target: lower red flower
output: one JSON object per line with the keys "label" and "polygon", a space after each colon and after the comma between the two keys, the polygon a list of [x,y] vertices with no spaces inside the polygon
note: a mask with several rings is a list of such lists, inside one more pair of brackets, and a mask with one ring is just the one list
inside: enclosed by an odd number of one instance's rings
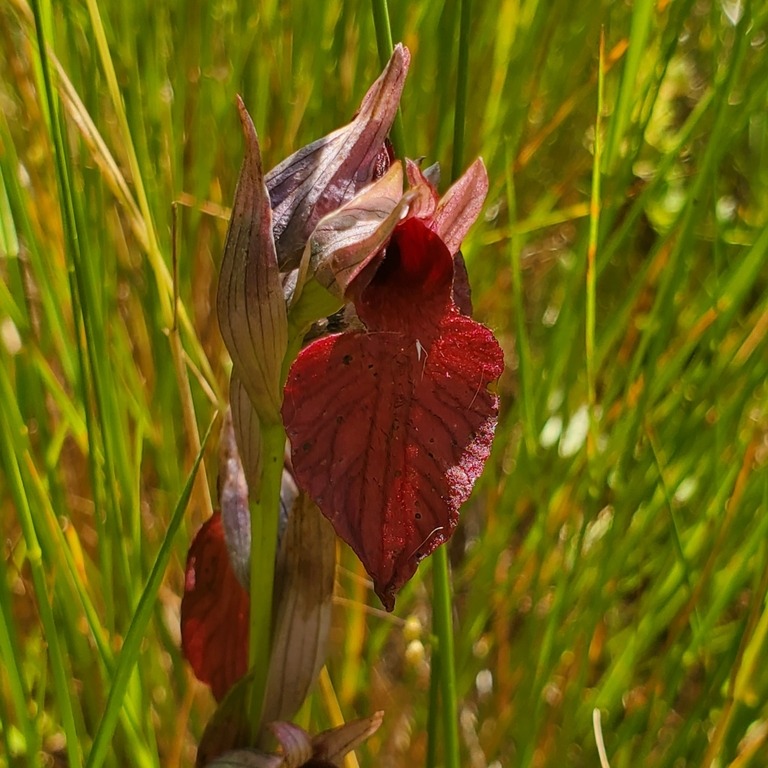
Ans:
{"label": "lower red flower", "polygon": [[220,512],[216,511],[204,524],[194,538],[187,557],[184,594],[181,605],[181,623],[182,649],[197,678],[210,686],[217,700],[221,700],[233,684],[247,672],[249,624],[249,595],[237,579],[231,565],[225,541]]}

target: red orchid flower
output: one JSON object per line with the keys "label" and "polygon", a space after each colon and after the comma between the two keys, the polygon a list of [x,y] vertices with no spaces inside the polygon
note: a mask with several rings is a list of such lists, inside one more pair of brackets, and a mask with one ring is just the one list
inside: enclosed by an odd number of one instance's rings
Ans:
{"label": "red orchid flower", "polygon": [[309,244],[316,278],[351,301],[364,328],[321,338],[303,349],[292,365],[284,390],[283,419],[292,447],[292,459],[296,478],[363,562],[386,609],[393,610],[396,592],[414,573],[420,561],[449,539],[457,525],[459,507],[466,501],[488,457],[497,419],[498,399],[487,388],[503,371],[503,354],[491,331],[461,312],[453,297],[455,256],[487,193],[487,178],[482,161],[477,161],[442,200],[412,162],[407,169],[412,188],[402,196],[402,171],[397,164],[382,179],[319,224]]}
{"label": "red orchid flower", "polygon": [[[210,686],[216,699],[220,702],[247,673],[250,603],[249,587],[250,523],[248,515],[248,488],[235,439],[232,413],[226,413],[220,438],[219,497],[221,509],[205,522],[194,538],[188,554],[185,575],[185,589],[181,604],[182,649],[197,678]],[[269,683],[263,709],[265,721],[294,717],[324,662],[329,628],[335,564],[335,539],[331,527],[304,493],[298,491],[290,471],[283,471],[280,502],[273,647],[269,667]],[[312,580],[306,580],[306,572],[312,573]]]}

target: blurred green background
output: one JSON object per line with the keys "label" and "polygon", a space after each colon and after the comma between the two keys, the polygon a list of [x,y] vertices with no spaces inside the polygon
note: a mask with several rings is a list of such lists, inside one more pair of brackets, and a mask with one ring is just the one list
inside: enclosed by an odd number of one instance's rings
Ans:
{"label": "blurred green background", "polygon": [[[484,214],[465,244],[477,318],[494,329],[505,350],[507,369],[499,384],[502,408],[494,452],[450,547],[455,589],[462,766],[599,766],[592,710],[599,708],[606,751],[612,766],[765,766],[768,752],[768,541],[768,6],[761,2],[476,0],[472,3],[465,164],[482,154],[492,183]],[[106,711],[118,717],[107,766],[190,765],[214,701],[179,655],[178,613],[188,541],[209,511],[210,494],[200,482],[169,551],[161,544],[207,426],[225,397],[228,365],[213,312],[216,276],[243,144],[233,99],[241,93],[257,125],[266,167],[348,120],[379,69],[371,7],[364,1],[93,0],[41,3],[36,26],[28,0],[0,0],[0,437],[0,764],[84,765]],[[384,615],[353,555],[343,551],[327,678],[302,715],[313,729],[331,725],[334,698],[347,718],[385,709],[385,725],[357,756],[362,766],[425,765],[431,581],[428,560],[400,598],[394,615]],[[390,1],[393,37],[409,46],[413,58],[402,106],[408,154],[451,167],[460,3]],[[139,604],[154,566],[168,556],[156,600]],[[207,486],[215,490],[216,432],[205,451]],[[597,114],[600,30],[605,34],[604,101]],[[150,620],[132,645],[125,638],[141,608]],[[172,225],[175,203],[178,311],[174,312]],[[600,188],[593,186],[595,135],[602,136]],[[126,693],[113,692],[124,641]],[[47,86],[38,40],[47,41],[52,75]]]}

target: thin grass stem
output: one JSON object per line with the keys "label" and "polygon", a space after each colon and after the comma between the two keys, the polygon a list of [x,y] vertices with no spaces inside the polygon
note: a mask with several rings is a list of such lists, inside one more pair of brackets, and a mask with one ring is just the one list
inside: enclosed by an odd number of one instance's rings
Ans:
{"label": "thin grass stem", "polygon": [[516,230],[517,208],[514,175],[514,164],[509,144],[506,151],[506,198],[508,210],[510,235],[509,247],[511,267],[512,290],[515,316],[516,341],[518,353],[518,373],[520,381],[521,396],[522,423],[525,446],[530,457],[536,453],[536,439],[535,400],[533,392],[530,347],[526,326],[521,259],[522,238]]}
{"label": "thin grass stem", "polygon": [[[62,644],[53,609],[54,601],[49,591],[42,555],[33,515],[23,479],[18,453],[14,448],[12,435],[20,433],[20,414],[11,412],[11,406],[15,401],[5,367],[0,366],[0,401],[5,404],[0,411],[0,460],[4,466],[6,480],[18,514],[18,518],[26,546],[26,559],[29,565],[36,600],[44,635],[48,648],[48,658],[52,674],[55,697],[59,708],[63,731],[66,737],[66,751],[69,765],[77,768],[83,765],[72,695],[69,688],[69,676]],[[28,745],[34,747],[34,741]]]}
{"label": "thin grass stem", "polygon": [[600,211],[601,207],[601,168],[603,148],[602,123],[601,117],[603,109],[604,89],[604,57],[605,39],[604,30],[601,30],[599,49],[598,72],[597,107],[595,126],[594,147],[590,204],[589,233],[587,256],[586,283],[586,315],[585,352],[589,422],[587,442],[587,455],[590,462],[594,459],[597,443],[595,372],[595,333],[596,311],[596,256],[598,244]]}
{"label": "thin grass stem", "polygon": [[431,651],[430,670],[430,680],[427,719],[427,741],[426,768],[434,768],[437,764],[437,747],[439,739],[440,723],[439,713],[440,691],[440,651],[438,645],[434,643]]}
{"label": "thin grass stem", "polygon": [[[10,702],[16,715],[16,722],[23,738],[26,754],[35,754],[40,747],[33,719],[28,711],[29,691],[24,679],[21,663],[22,658],[13,615],[13,609],[7,576],[7,566],[5,558],[0,558],[0,656],[4,661],[4,669],[7,679],[7,685],[10,695]],[[5,712],[3,734],[5,739],[9,739],[10,721]]]}
{"label": "thin grass stem", "polygon": [[[382,68],[387,64],[393,49],[393,42],[387,0],[371,0],[379,57]],[[398,107],[391,130],[390,136],[397,158],[406,159],[406,143],[401,111]]]}
{"label": "thin grass stem", "polygon": [[460,176],[463,168],[464,143],[466,120],[469,62],[469,29],[471,13],[471,0],[460,0],[460,25],[457,78],[453,135],[453,150],[451,170],[451,177],[454,181]]}
{"label": "thin grass stem", "polygon": [[440,683],[440,699],[442,714],[444,756],[446,768],[459,768],[460,764],[458,726],[458,708],[455,669],[452,590],[447,550],[447,546],[440,546],[433,555],[433,618],[434,632],[438,640],[440,659],[437,670]]}
{"label": "thin grass stem", "polygon": [[[444,755],[446,768],[460,768],[460,755],[458,725],[458,707],[456,683],[451,579],[447,551],[444,545],[433,554],[433,625],[439,648],[439,663],[431,671],[432,675],[439,675],[440,701],[442,712]],[[468,48],[469,38],[470,0],[461,0],[458,68],[457,75],[452,168],[451,179],[455,180],[462,174],[468,79]],[[430,754],[434,757],[433,751],[435,742],[433,737],[430,741]],[[430,706],[435,704],[434,698],[430,695]]]}

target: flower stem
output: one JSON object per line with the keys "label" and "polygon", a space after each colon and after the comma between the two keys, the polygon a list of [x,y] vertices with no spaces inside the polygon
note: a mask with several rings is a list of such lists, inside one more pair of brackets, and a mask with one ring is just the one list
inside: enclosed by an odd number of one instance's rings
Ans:
{"label": "flower stem", "polygon": [[[442,707],[446,768],[459,768],[458,710],[455,672],[451,582],[446,547],[438,547],[433,556],[433,577],[434,591],[433,622],[438,644],[438,653],[431,671],[432,677],[430,688],[430,722],[428,752],[428,765],[435,764],[437,719],[434,715],[439,691]],[[468,72],[468,32],[470,4],[469,0],[461,0],[459,53],[452,170],[452,179],[458,178],[462,167]],[[393,46],[390,22],[386,0],[372,0],[372,5],[379,55],[382,67],[386,64]],[[405,144],[401,115],[398,109],[391,133],[392,141],[397,157],[405,158]]]}
{"label": "flower stem", "polygon": [[[460,762],[458,727],[458,708],[455,667],[452,604],[452,592],[447,551],[444,546],[438,548],[433,555],[433,587],[434,593],[433,616],[433,628],[439,644],[439,662],[431,673],[439,675],[443,722],[443,740],[445,747],[444,761],[447,768],[459,768]],[[470,0],[461,0],[460,16],[459,47],[454,128],[454,137],[451,179],[455,180],[460,176],[463,164],[464,134],[467,101]]]}
{"label": "flower stem", "polygon": [[427,741],[426,768],[435,768],[437,764],[437,747],[439,736],[439,724],[438,719],[439,711],[440,679],[440,652],[437,643],[433,643],[430,662],[430,674],[429,703],[427,727]]}
{"label": "flower stem", "polygon": [[[372,0],[372,8],[380,63],[382,68],[386,66],[393,49],[393,41],[388,9],[387,0]],[[401,111],[398,107],[391,130],[390,137],[397,157],[404,161],[406,156],[405,147],[405,137]]]}
{"label": "flower stem", "polygon": [[251,725],[254,745],[261,729],[261,716],[266,688],[271,646],[271,628],[274,573],[278,533],[280,495],[285,447],[285,433],[281,423],[263,425],[262,431],[262,474],[259,498],[250,500],[251,533],[249,666],[253,673],[253,677],[248,720]]}
{"label": "flower stem", "polygon": [[443,722],[444,761],[446,768],[459,768],[458,710],[455,673],[452,603],[452,591],[446,546],[440,546],[433,555],[433,628],[439,644],[439,663],[433,673],[439,675]]}

